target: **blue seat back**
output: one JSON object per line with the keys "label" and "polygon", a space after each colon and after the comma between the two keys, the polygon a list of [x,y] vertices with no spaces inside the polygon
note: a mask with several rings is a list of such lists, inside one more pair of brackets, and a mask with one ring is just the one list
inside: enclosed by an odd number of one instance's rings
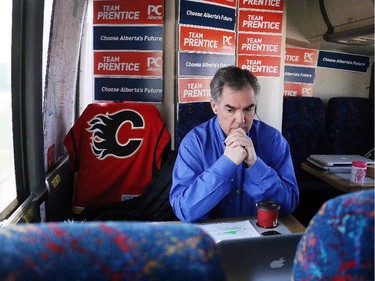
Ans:
{"label": "blue seat back", "polygon": [[372,149],[374,148],[374,101],[368,98],[348,97],[336,97],[330,99],[327,104],[327,111],[326,115],[327,119],[327,123],[328,137],[334,149],[333,153],[338,154],[355,154],[364,155]]}
{"label": "blue seat back", "polygon": [[319,154],[330,153],[331,149],[326,135],[325,118],[325,110],[324,105],[321,99],[317,97],[284,97],[283,102],[283,110],[282,133],[290,145],[292,158],[296,174],[297,180],[301,180],[307,176],[301,169],[301,164],[310,154]]}
{"label": "blue seat back", "polygon": [[182,103],[178,105],[178,118],[176,128],[176,147],[177,149],[182,140],[189,131],[198,125],[208,120],[214,116],[211,106],[209,102],[198,102],[194,103]]}
{"label": "blue seat back", "polygon": [[221,265],[214,241],[198,227],[191,224],[172,223],[108,222],[60,223],[24,224],[0,228],[0,242],[2,246],[0,260],[0,280],[147,280],[164,281],[193,280],[218,281],[225,280],[225,274]]}

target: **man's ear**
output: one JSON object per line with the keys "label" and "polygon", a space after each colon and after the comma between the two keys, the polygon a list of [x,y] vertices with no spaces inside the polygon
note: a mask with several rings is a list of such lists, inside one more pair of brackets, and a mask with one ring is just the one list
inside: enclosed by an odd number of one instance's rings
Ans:
{"label": "man's ear", "polygon": [[214,113],[215,114],[217,114],[217,106],[212,99],[210,102],[212,110]]}

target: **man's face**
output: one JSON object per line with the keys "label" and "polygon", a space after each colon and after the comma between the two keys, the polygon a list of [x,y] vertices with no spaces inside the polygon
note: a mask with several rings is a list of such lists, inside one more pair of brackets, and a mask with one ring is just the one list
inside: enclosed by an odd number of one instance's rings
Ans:
{"label": "man's face", "polygon": [[233,129],[242,128],[246,133],[250,130],[252,125],[255,112],[256,102],[255,94],[253,89],[250,85],[242,89],[236,91],[224,85],[221,98],[216,105],[212,100],[211,102],[211,106],[213,110],[217,115],[219,123],[226,136],[230,134]]}

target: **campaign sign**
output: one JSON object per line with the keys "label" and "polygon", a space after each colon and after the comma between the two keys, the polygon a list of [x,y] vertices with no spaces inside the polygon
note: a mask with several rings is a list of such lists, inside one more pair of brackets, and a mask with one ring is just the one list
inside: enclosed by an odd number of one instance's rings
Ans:
{"label": "campaign sign", "polygon": [[285,63],[286,64],[291,65],[312,66],[316,66],[318,58],[318,50],[314,49],[296,48],[286,48]]}
{"label": "campaign sign", "polygon": [[124,77],[118,78],[104,78],[99,77],[94,79],[95,100],[99,100],[138,101],[161,102],[163,94],[163,80],[160,78],[156,79],[152,78],[128,78]]}
{"label": "campaign sign", "polygon": [[179,52],[179,76],[213,76],[219,68],[225,67],[230,65],[234,65],[235,61],[235,56],[233,55],[204,54],[200,53],[185,53]]}
{"label": "campaign sign", "polygon": [[242,9],[247,9],[245,8],[252,9],[262,9],[266,10],[283,11],[284,0],[239,0],[239,8]]}
{"label": "campaign sign", "polygon": [[94,31],[93,35],[94,39],[94,50],[163,50],[163,26],[146,26],[141,26],[94,26]]}
{"label": "campaign sign", "polygon": [[257,76],[270,77],[280,77],[280,57],[261,56],[249,55],[238,55],[238,61],[237,66],[243,69],[247,69]]}
{"label": "campaign sign", "polygon": [[282,33],[282,23],[283,13],[271,12],[258,11],[252,10],[239,10],[239,21],[238,30],[244,32],[254,32],[277,33]]}
{"label": "campaign sign", "polygon": [[264,55],[268,55],[281,56],[282,35],[268,35],[253,33],[238,33],[238,54],[243,54]]}
{"label": "campaign sign", "polygon": [[105,25],[118,24],[163,24],[164,10],[164,0],[154,0],[146,1],[130,0],[125,1],[93,1],[93,24],[101,24]]}
{"label": "campaign sign", "polygon": [[284,72],[284,81],[286,82],[303,83],[314,84],[315,78],[315,68],[309,67],[303,67],[295,66],[285,65]]}
{"label": "campaign sign", "polygon": [[180,25],[180,51],[194,51],[198,52],[219,53],[235,54],[236,37],[234,31],[217,30],[212,29],[187,26]]}
{"label": "campaign sign", "polygon": [[122,76],[126,75],[137,76],[155,76],[162,77],[162,72],[163,62],[162,51],[143,51],[145,52],[139,51],[107,51],[105,52],[94,52],[94,74],[96,75],[117,76],[121,75]]}
{"label": "campaign sign", "polygon": [[237,10],[227,7],[221,6],[200,2],[193,2],[186,0],[180,0],[180,24],[194,25],[199,26],[213,27],[230,30],[234,30],[235,24],[235,11]]}
{"label": "campaign sign", "polygon": [[293,83],[284,83],[284,96],[302,96],[309,97],[313,96],[313,84]]}
{"label": "campaign sign", "polygon": [[180,103],[193,102],[205,102],[210,101],[211,97],[210,92],[210,86],[211,78],[181,78],[177,81],[179,82],[178,86],[179,100]]}
{"label": "campaign sign", "polygon": [[236,8],[237,2],[237,0],[202,0],[205,2],[215,3],[224,5],[229,6],[233,8]]}
{"label": "campaign sign", "polygon": [[369,62],[370,58],[367,56],[352,55],[348,54],[332,52],[324,51],[320,51],[318,59],[318,66],[321,67],[331,68],[338,69],[354,71],[359,72],[366,72],[369,66]]}

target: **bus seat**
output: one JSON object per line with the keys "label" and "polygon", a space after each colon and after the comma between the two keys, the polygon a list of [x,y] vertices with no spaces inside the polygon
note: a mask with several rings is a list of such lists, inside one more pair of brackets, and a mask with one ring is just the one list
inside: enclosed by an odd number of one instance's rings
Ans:
{"label": "bus seat", "polygon": [[336,97],[329,99],[327,105],[327,121],[328,137],[334,149],[333,154],[358,154],[363,156],[365,155],[374,148],[374,103],[373,99],[353,97]]}
{"label": "bus seat", "polygon": [[69,155],[69,161],[72,171],[77,172],[77,177],[73,202],[74,212],[78,214],[86,207],[124,201],[141,195],[151,180],[155,168],[160,169],[164,152],[170,150],[171,136],[157,108],[151,104],[126,102],[103,102],[89,104],[65,137],[64,143]]}
{"label": "bus seat", "polygon": [[178,118],[176,128],[176,147],[177,149],[182,140],[189,131],[198,125],[208,120],[214,116],[211,106],[209,102],[197,102],[193,103],[180,103],[178,106]]}
{"label": "bus seat", "polygon": [[225,281],[225,274],[221,264],[215,243],[211,237],[198,227],[192,224],[174,223],[116,222],[76,222],[72,223],[61,222],[57,223],[38,223],[13,225],[0,228],[0,243],[2,247],[0,259],[0,280],[142,280],[169,281],[186,280]]}
{"label": "bus seat", "polygon": [[374,280],[374,189],[369,190],[353,192],[332,199],[326,202],[312,220],[306,230],[297,248],[293,268],[293,280]]}
{"label": "bus seat", "polygon": [[318,97],[283,97],[283,110],[282,133],[290,145],[292,159],[297,179],[298,180],[304,180],[310,176],[301,169],[301,163],[305,161],[310,154],[327,154],[331,152],[331,148],[327,139],[325,121],[325,108],[322,100]]}
{"label": "bus seat", "polygon": [[47,204],[46,221],[61,221],[73,218],[72,208],[71,210],[74,186],[74,175],[71,171],[69,167],[69,162],[68,155],[66,155],[60,159],[56,165],[56,167],[46,174],[45,181],[48,193],[47,194]]}
{"label": "bus seat", "polygon": [[303,225],[307,226],[309,222],[325,201],[341,194],[336,189],[302,170],[301,165],[310,154],[327,154],[331,153],[331,148],[327,140],[325,121],[325,108],[322,100],[318,97],[283,97],[283,110],[282,133],[290,145],[291,155],[300,193],[300,199],[297,207],[293,214]]}

